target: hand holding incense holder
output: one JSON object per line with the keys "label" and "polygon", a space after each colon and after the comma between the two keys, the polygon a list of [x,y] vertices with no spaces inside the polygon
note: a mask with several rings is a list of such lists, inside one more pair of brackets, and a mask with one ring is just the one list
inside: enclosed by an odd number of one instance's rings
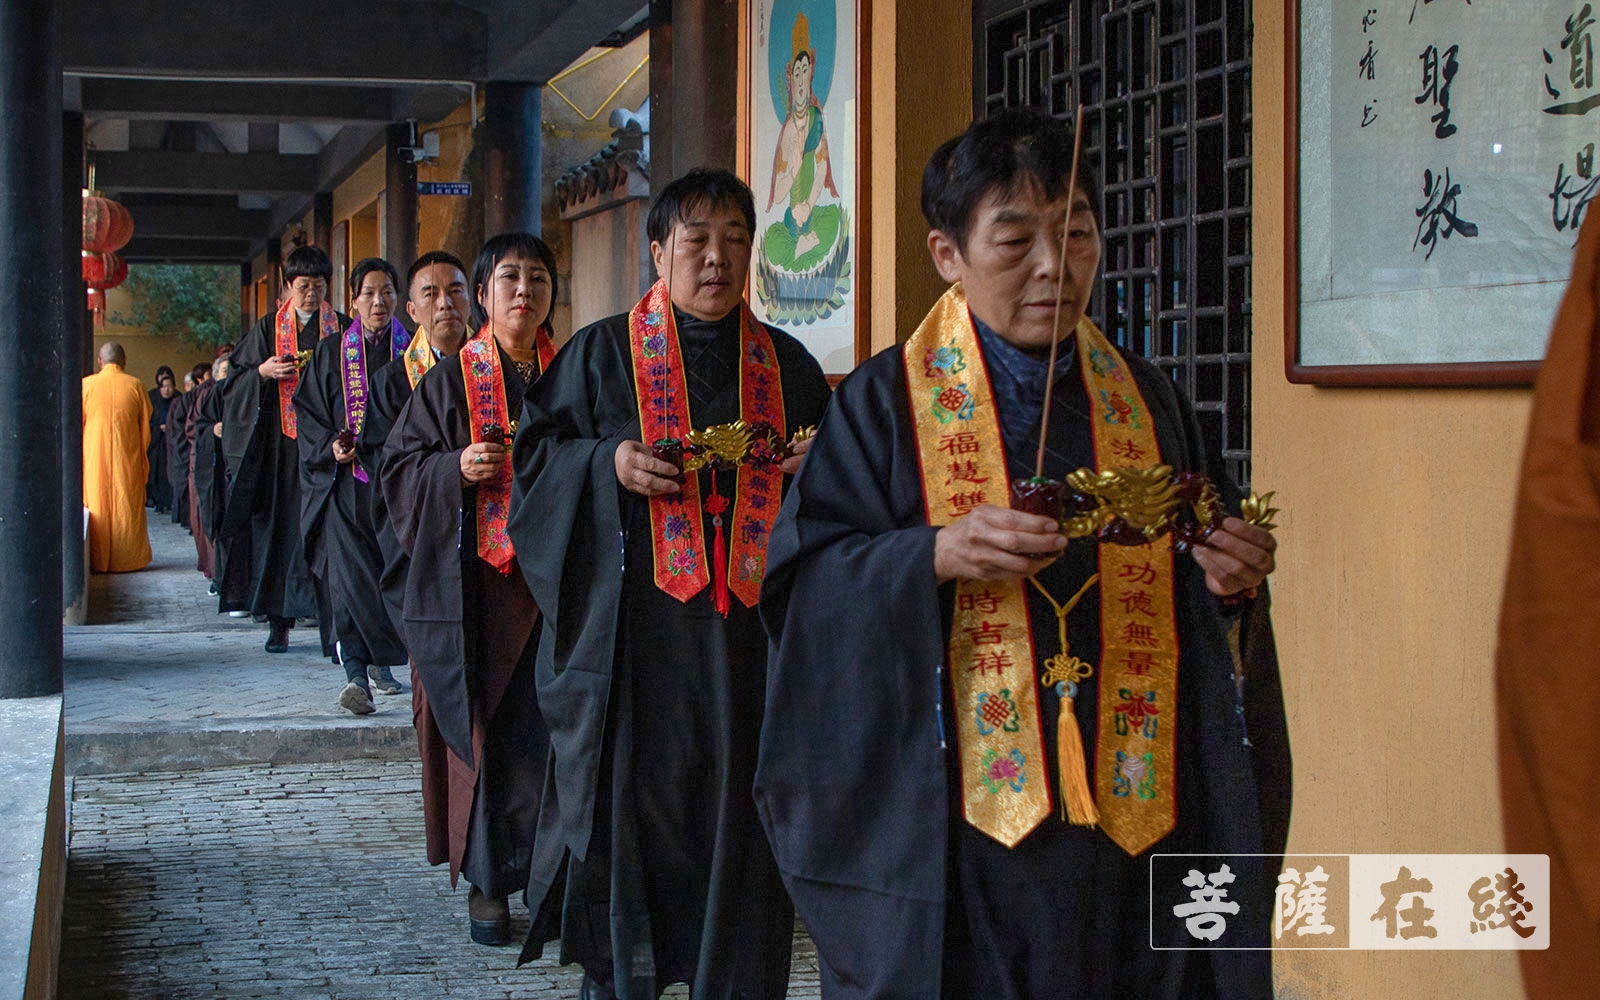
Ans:
{"label": "hand holding incense holder", "polygon": [[679,471],[675,476],[665,477],[682,486],[686,481],[686,475],[684,471],[684,445],[681,439],[674,438],[663,438],[654,442],[651,446],[652,458],[671,465]]}
{"label": "hand holding incense holder", "polygon": [[342,451],[349,452],[355,448],[355,435],[350,429],[346,428],[338,432],[336,439],[336,443]]}
{"label": "hand holding incense holder", "polygon": [[509,435],[505,428],[497,423],[488,423],[481,429],[482,443],[492,443],[504,446],[510,444]]}
{"label": "hand holding incense holder", "polygon": [[1066,488],[1060,481],[1042,477],[1012,479],[1010,486],[1012,508],[1022,512],[1059,521],[1063,518]]}

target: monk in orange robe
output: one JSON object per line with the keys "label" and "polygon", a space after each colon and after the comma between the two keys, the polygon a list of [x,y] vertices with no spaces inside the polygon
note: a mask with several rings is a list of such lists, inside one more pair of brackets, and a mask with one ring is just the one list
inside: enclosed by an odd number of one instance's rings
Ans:
{"label": "monk in orange robe", "polygon": [[1600,742],[1592,722],[1600,708],[1600,672],[1595,669],[1595,649],[1600,646],[1600,578],[1592,564],[1600,545],[1600,225],[1596,212],[1584,220],[1572,273],[1539,373],[1524,456],[1499,629],[1496,674],[1500,780],[1507,852],[1548,854],[1552,897],[1540,916],[1549,926],[1549,949],[1519,952],[1528,1000],[1592,996],[1600,974],[1600,809],[1596,808],[1595,778]]}
{"label": "monk in orange robe", "polygon": [[151,404],[141,380],[125,373],[125,351],[118,343],[106,343],[99,351],[100,371],[82,380],[83,422],[83,499],[90,512],[89,553],[93,572],[126,572],[144,568],[151,560],[144,505],[144,488],[148,472]]}

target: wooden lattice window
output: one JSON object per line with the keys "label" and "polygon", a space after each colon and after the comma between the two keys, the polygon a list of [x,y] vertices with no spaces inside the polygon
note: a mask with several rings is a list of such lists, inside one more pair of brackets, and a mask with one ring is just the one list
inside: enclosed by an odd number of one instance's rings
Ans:
{"label": "wooden lattice window", "polygon": [[1251,103],[1249,0],[1048,0],[1018,4],[1013,0],[979,0],[975,12],[975,112],[981,116],[1004,107],[1035,106],[1057,117],[1070,117],[1077,103],[1085,105],[1083,153],[1100,178],[1104,254],[1101,283],[1091,303],[1090,314],[1122,348],[1144,355],[1165,370],[1194,402],[1205,438],[1242,486],[1250,480]]}

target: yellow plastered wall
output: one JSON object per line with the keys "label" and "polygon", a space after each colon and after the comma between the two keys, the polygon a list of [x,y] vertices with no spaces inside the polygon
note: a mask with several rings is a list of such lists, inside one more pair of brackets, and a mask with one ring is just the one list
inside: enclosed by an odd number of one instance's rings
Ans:
{"label": "yellow plastered wall", "polygon": [[972,96],[971,62],[972,6],[969,0],[919,0],[915,2],[873,3],[870,27],[871,84],[870,89],[870,249],[869,273],[872,348],[874,352],[908,338],[945,287],[934,270],[927,249],[927,228],[919,208],[923,165],[940,143],[964,130],[971,120]]}
{"label": "yellow plastered wall", "polygon": [[[1281,262],[1290,231],[1285,213],[1285,111],[1285,4],[1295,0],[1254,0],[1254,266],[1253,477],[1257,488],[1278,490],[1281,548],[1273,602],[1296,773],[1290,851],[1349,853],[1476,853],[1502,850],[1492,692],[1494,634],[1530,393],[1526,390],[1328,389],[1290,385],[1284,375],[1283,316],[1292,281]],[[1280,952],[1275,961],[1280,1000],[1371,997],[1514,1000],[1523,996],[1514,952]]]}
{"label": "yellow plastered wall", "polygon": [[[127,356],[126,372],[139,378],[150,388],[154,388],[155,371],[164,364],[174,371],[178,389],[182,390],[182,375],[198,363],[210,363],[214,356],[213,351],[186,346],[176,335],[159,333],[151,329],[108,322],[106,326],[94,328],[94,345],[97,358],[99,348],[109,341],[122,344]],[[107,317],[129,314],[133,304],[125,287],[118,287],[107,291]]]}

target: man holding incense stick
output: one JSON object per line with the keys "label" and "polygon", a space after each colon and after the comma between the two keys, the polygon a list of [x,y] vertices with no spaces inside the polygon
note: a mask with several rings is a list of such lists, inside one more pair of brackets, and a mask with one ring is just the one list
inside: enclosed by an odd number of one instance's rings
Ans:
{"label": "man holding incense stick", "polygon": [[[1237,515],[1241,497],[1202,441],[1190,405],[1153,364],[1118,352],[1085,315],[1101,257],[1093,182],[1074,163],[1071,129],[1028,110],[980,121],[936,151],[924,174],[923,202],[934,264],[951,286],[906,343],[877,355],[842,384],[774,526],[761,610],[773,644],[755,796],[787,886],[820,951],[824,997],[1249,997],[1271,997],[1270,957],[1263,951],[1199,951],[1183,920],[1151,908],[1150,854],[1197,853],[1238,855],[1194,866],[1229,865],[1231,900],[1243,903],[1221,945],[1264,948],[1276,871],[1253,854],[1282,850],[1287,821],[1288,765],[1281,695],[1261,585],[1273,567],[1273,535],[1235,516],[1217,517],[1192,550],[1136,531],[1137,496],[1123,496],[1100,537],[1069,542],[1059,520],[1012,508],[1010,481],[1093,469],[1158,494],[1175,472],[1207,475],[1219,506]],[[1226,634],[1236,622],[1242,641],[1241,689]]]}

